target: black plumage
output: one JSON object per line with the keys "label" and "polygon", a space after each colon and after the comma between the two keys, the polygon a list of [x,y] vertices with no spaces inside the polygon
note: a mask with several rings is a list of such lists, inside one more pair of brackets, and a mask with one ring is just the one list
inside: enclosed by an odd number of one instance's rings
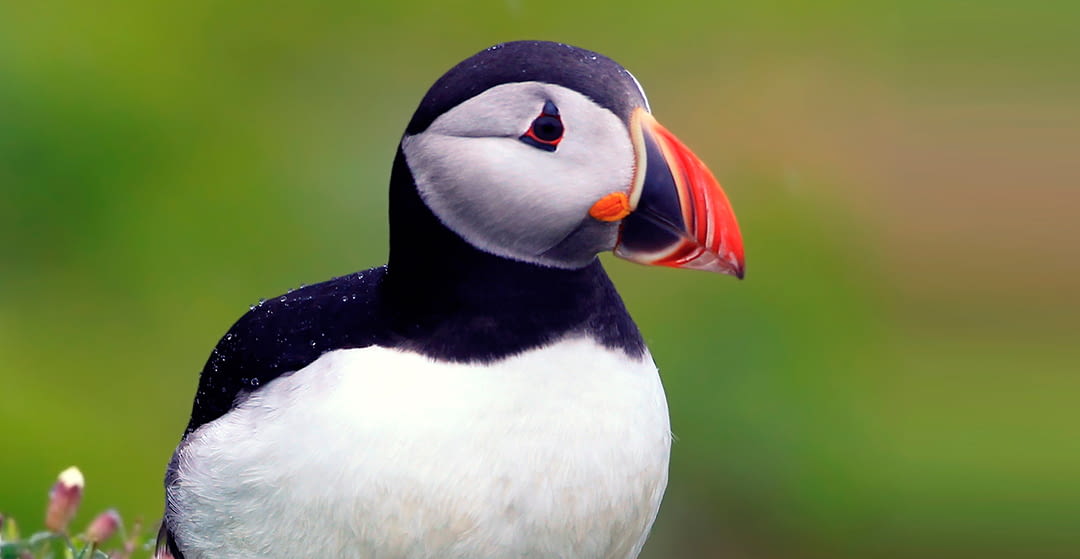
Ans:
{"label": "black plumage", "polygon": [[[212,352],[202,372],[185,436],[204,424],[224,415],[249,393],[284,374],[301,369],[329,350],[375,346],[403,348],[438,359],[461,362],[486,362],[530,349],[573,332],[588,334],[607,347],[619,348],[636,357],[645,350],[641,336],[598,260],[580,270],[562,270],[509,260],[478,250],[444,226],[421,200],[400,147],[393,165],[390,184],[390,255],[388,265],[308,286],[260,302],[234,324]],[[591,51],[557,43],[522,41],[493,46],[456,65],[432,86],[409,124],[406,135],[424,130],[438,115],[494,85],[520,81],[543,81],[578,90],[625,119],[633,107],[645,103],[632,77],[614,61]]]}

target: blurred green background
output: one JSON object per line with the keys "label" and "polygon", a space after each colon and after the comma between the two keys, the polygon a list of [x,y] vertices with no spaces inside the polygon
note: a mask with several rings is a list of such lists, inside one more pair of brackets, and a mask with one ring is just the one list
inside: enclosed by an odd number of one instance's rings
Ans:
{"label": "blurred green background", "polygon": [[669,493],[644,558],[1080,557],[1080,353],[1078,339],[1080,82],[1076,3],[803,2],[535,2],[417,3],[104,2],[0,2],[0,509],[35,527],[55,474],[77,463],[89,478],[84,518],[107,505],[155,523],[162,508],[161,474],[187,419],[199,369],[221,333],[258,298],[385,262],[386,184],[398,136],[427,87],[452,64],[493,43],[522,38],[561,40],[605,53],[631,69],[646,87],[656,116],[704,158],[724,184],[742,224],[748,263],[747,280],[644,267],[604,258],[664,374],[676,435]]}

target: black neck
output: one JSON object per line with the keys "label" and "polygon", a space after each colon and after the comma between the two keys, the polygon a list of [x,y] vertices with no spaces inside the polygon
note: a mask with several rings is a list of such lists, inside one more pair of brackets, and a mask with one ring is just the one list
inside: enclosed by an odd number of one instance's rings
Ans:
{"label": "black neck", "polygon": [[398,343],[435,357],[464,361],[496,359],[545,344],[571,333],[587,334],[608,347],[619,348],[636,357],[645,349],[639,334],[598,260],[581,269],[557,269],[506,259],[476,249],[444,226],[421,200],[400,148],[392,172],[390,194],[390,257],[383,289],[388,320]]}

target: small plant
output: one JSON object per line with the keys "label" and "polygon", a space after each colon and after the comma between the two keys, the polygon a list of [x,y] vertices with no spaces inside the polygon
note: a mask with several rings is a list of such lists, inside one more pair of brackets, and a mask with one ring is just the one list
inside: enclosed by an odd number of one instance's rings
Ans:
{"label": "small plant", "polygon": [[[130,532],[126,531],[119,513],[111,508],[97,515],[81,534],[70,535],[69,528],[81,502],[85,485],[83,474],[74,466],[62,471],[50,492],[45,517],[45,529],[23,538],[14,519],[0,515],[0,559],[132,559],[136,551],[146,551],[146,546],[141,544],[141,522],[136,519]],[[106,550],[103,546],[114,539],[119,539],[119,548]]]}

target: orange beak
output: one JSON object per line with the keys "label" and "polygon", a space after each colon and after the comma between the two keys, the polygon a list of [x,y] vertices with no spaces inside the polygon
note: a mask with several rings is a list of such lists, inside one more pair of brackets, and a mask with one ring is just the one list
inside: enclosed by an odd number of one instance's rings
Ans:
{"label": "orange beak", "polygon": [[643,264],[712,271],[743,278],[745,270],[742,238],[731,205],[717,180],[698,157],[643,109],[638,108],[632,117],[631,128],[637,159],[635,179],[629,194],[629,214],[623,219],[614,252],[619,257]]}

